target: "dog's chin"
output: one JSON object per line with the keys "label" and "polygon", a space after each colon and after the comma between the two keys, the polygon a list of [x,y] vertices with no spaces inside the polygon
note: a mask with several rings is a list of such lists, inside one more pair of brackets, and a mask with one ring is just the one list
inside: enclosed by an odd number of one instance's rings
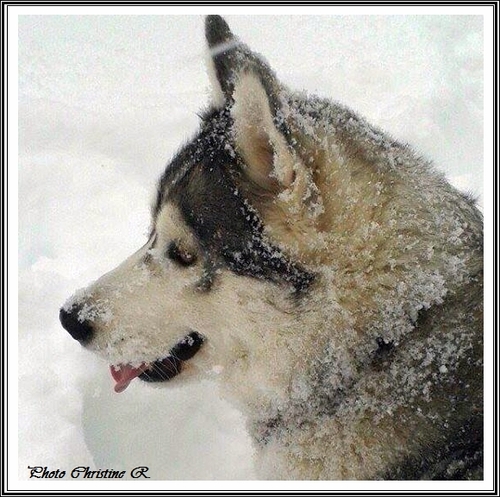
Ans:
{"label": "dog's chin", "polygon": [[114,365],[110,366],[111,374],[116,383],[114,388],[117,393],[123,392],[128,386],[133,379],[138,378],[146,382],[154,383],[167,382],[181,373],[183,367],[183,363],[193,358],[200,349],[204,341],[204,337],[196,331],[192,331],[176,344],[165,358],[156,361],[152,363],[142,363],[137,367],[121,364],[116,367]]}

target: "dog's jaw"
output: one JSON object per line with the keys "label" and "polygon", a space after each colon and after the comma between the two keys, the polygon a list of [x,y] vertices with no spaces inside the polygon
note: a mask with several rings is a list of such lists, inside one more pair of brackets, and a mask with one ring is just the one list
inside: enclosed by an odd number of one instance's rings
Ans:
{"label": "dog's jaw", "polygon": [[111,365],[110,368],[111,375],[116,383],[114,389],[116,393],[120,393],[124,391],[134,379],[138,377],[142,380],[148,382],[160,382],[167,381],[178,375],[181,371],[183,362],[193,358],[200,349],[205,339],[200,333],[193,331],[187,335],[172,348],[167,356],[152,363],[142,363],[137,367],[130,364]]}

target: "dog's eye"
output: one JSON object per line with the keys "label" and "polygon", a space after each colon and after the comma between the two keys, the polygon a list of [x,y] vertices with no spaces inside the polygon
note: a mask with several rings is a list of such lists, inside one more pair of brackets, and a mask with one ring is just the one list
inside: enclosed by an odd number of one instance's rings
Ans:
{"label": "dog's eye", "polygon": [[193,254],[179,247],[176,242],[171,242],[168,247],[167,252],[167,257],[171,260],[184,267],[190,266],[196,262],[196,256]]}

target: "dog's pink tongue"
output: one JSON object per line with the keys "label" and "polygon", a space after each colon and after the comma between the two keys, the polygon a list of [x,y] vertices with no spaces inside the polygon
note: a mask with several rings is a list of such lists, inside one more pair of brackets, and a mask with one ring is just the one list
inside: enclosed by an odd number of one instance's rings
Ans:
{"label": "dog's pink tongue", "polygon": [[147,364],[141,364],[137,369],[129,365],[120,365],[116,367],[112,365],[110,367],[110,371],[112,376],[116,383],[114,389],[116,393],[120,393],[124,391],[128,386],[133,379],[140,375],[143,371],[147,369]]}

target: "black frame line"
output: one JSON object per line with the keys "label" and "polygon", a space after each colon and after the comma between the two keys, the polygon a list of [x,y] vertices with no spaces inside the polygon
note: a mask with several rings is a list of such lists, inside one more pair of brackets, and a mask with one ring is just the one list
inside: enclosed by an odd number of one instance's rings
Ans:
{"label": "black frame line", "polygon": [[[26,490],[10,490],[8,478],[8,457],[9,437],[17,437],[17,433],[9,433],[7,405],[9,366],[8,354],[9,346],[9,334],[18,330],[9,330],[8,301],[8,286],[10,281],[17,277],[17,268],[9,267],[8,237],[9,233],[8,208],[9,194],[8,190],[9,178],[9,168],[17,167],[16,154],[18,150],[9,150],[9,135],[8,124],[9,112],[18,103],[9,101],[8,69],[9,65],[8,48],[9,22],[9,7],[70,7],[93,6],[97,7],[116,6],[124,7],[133,6],[141,7],[154,6],[211,6],[215,7],[230,6],[278,6],[282,7],[301,6],[313,7],[370,6],[410,7],[415,6],[450,7],[476,7],[483,6],[492,8],[493,36],[494,41],[493,54],[493,180],[492,189],[494,210],[493,215],[493,317],[494,331],[498,329],[498,251],[498,173],[497,168],[499,164],[498,149],[498,43],[499,1],[420,1],[396,2],[384,1],[302,2],[298,3],[286,2],[244,2],[240,3],[225,1],[210,3],[201,2],[127,1],[90,1],[86,2],[56,1],[31,1],[1,0],[0,24],[2,32],[1,45],[1,63],[2,92],[0,106],[2,117],[2,132],[0,141],[2,152],[2,168],[0,177],[2,193],[2,228],[0,237],[2,255],[0,275],[2,281],[1,296],[1,310],[3,331],[0,342],[2,358],[2,394],[1,399],[2,417],[1,443],[3,456],[0,495],[18,496],[25,495],[68,495],[81,496],[92,495],[97,497],[115,495],[146,496],[169,495],[195,496],[200,495],[238,495],[242,496],[301,495],[347,495],[354,496],[377,495],[403,495],[408,496],[431,495],[476,495],[480,496],[499,495],[498,478],[498,345],[498,336],[493,333],[493,422],[494,445],[493,460],[493,489],[486,491],[451,490],[435,491],[404,491],[400,490],[348,491],[344,490],[308,491],[277,490],[273,491],[198,490],[174,491],[148,491],[128,490],[94,491],[90,488],[85,491],[78,490],[72,491],[55,489],[34,491]],[[17,130],[10,130],[11,135]],[[168,488],[168,480],[164,484]],[[17,461],[10,462],[17,465]]]}

